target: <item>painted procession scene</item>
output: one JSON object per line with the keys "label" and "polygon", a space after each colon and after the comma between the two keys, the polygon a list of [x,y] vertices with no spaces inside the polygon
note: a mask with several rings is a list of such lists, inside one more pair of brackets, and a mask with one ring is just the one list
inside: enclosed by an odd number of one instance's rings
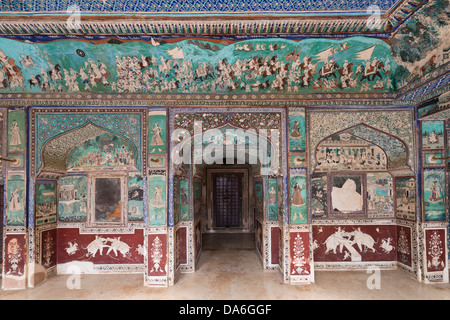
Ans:
{"label": "painted procession scene", "polygon": [[319,39],[306,39],[299,41],[285,39],[213,40],[181,39],[143,39],[139,41],[120,40],[76,41],[68,39],[62,41],[34,42],[0,38],[0,92],[106,92],[129,93],[145,92],[190,93],[234,92],[239,93],[274,92],[342,92],[393,91],[397,88],[394,79],[396,64],[390,53],[391,47],[382,40],[358,36],[341,40]]}

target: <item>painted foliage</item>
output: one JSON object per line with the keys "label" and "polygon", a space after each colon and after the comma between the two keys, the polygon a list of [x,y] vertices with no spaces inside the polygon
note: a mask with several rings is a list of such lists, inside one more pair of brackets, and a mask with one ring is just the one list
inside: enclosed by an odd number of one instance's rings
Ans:
{"label": "painted foliage", "polygon": [[392,55],[398,64],[396,76],[398,87],[403,87],[409,82],[422,78],[449,61],[450,61],[449,53],[450,46],[448,42],[449,34],[449,25],[450,21],[449,14],[450,9],[448,0],[435,0],[428,3],[421,8],[404,24],[399,28],[397,33],[392,38]]}
{"label": "painted foliage", "polygon": [[424,215],[426,221],[440,221],[445,220],[445,210],[446,212],[445,197],[446,194],[445,189],[445,170],[436,168],[437,169],[423,169],[423,193]]}
{"label": "painted foliage", "polygon": [[411,267],[412,263],[412,253],[411,232],[411,228],[397,225],[397,261],[403,264]]}
{"label": "painted foliage", "polygon": [[396,217],[401,219],[414,220],[416,219],[416,182],[414,177],[395,177],[395,197],[396,195],[395,203]]}
{"label": "painted foliage", "polygon": [[57,208],[57,185],[56,181],[39,181],[39,179],[36,183],[35,192],[36,192],[35,201],[35,212],[36,226],[44,223],[49,223],[56,222]]}
{"label": "painted foliage", "polygon": [[391,91],[396,88],[392,75],[397,66],[390,53],[390,46],[381,40],[358,36],[340,40],[310,38],[299,41],[278,38],[222,41],[205,39],[199,40],[185,39],[166,41],[111,41],[103,42],[70,40],[42,42],[25,42],[4,38],[0,40],[0,59],[6,67],[0,71],[0,91],[53,92],[122,92],[126,93],[141,92],[269,92],[273,91],[290,92],[330,92]]}
{"label": "painted foliage", "polygon": [[376,173],[367,173],[367,198],[368,216],[373,218],[390,217],[394,217],[394,193],[393,178],[389,173],[385,172],[378,172]]}
{"label": "painted foliage", "polygon": [[326,217],[328,216],[327,197],[328,199],[327,192],[328,189],[327,184],[327,173],[315,173],[311,178],[311,210],[313,218]]}
{"label": "painted foliage", "polygon": [[103,167],[132,167],[136,165],[136,160],[137,156],[135,147],[127,140],[119,136],[109,133],[104,133],[83,142],[70,150],[67,156],[67,169],[72,171],[76,170],[81,171],[92,169],[97,169]]}
{"label": "painted foliage", "polygon": [[167,242],[165,234],[150,234],[148,237],[148,241],[149,245],[148,250],[148,260],[149,258],[148,267],[148,272],[149,276],[162,276],[166,275],[167,271]]}
{"label": "painted foliage", "polygon": [[291,275],[310,275],[311,271],[311,261],[310,257],[309,240],[309,232],[290,232],[290,242],[291,246],[290,251],[291,263],[290,267],[291,271]]}

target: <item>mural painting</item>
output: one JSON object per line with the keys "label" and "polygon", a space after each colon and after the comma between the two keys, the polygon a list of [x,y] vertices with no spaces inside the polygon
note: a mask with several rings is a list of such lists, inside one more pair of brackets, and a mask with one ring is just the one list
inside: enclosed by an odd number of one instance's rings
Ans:
{"label": "mural painting", "polygon": [[377,172],[373,173],[366,173],[367,181],[367,198],[368,216],[372,218],[394,217],[394,193],[393,178],[389,173],[385,172]]}
{"label": "mural painting", "polygon": [[38,180],[36,183],[35,190],[36,193],[35,198],[35,221],[36,225],[40,225],[46,223],[51,223],[56,222],[57,210],[58,205],[57,202],[57,185],[56,181],[42,181]]}
{"label": "mural painting", "polygon": [[446,263],[445,235],[445,229],[438,229],[436,230],[425,230],[425,235],[426,257],[426,268],[427,272],[443,271],[445,267]]}
{"label": "mural painting", "polygon": [[149,234],[148,237],[149,248],[148,259],[149,259],[148,266],[148,272],[147,270],[149,276],[165,276],[167,273],[167,242],[165,234]]}
{"label": "mural painting", "polygon": [[5,288],[6,287],[5,282],[12,278],[25,280],[26,252],[26,242],[25,235],[19,234],[9,234],[5,236],[5,242],[4,262],[2,287]]}
{"label": "mural painting", "polygon": [[422,150],[433,149],[444,149],[444,125],[443,121],[421,121],[422,135]]}
{"label": "mural painting", "polygon": [[290,180],[290,224],[303,224],[307,223],[308,219],[307,208],[307,197],[306,192],[307,194],[306,174],[303,172],[296,173],[291,171]]}
{"label": "mural painting", "polygon": [[119,44],[69,40],[27,43],[5,38],[0,39],[0,59],[6,66],[6,70],[15,69],[14,73],[2,70],[0,74],[0,90],[7,92],[117,92],[121,93],[156,92],[190,93],[197,92],[312,92],[347,92],[392,91],[396,88],[393,76],[396,70],[396,62],[392,59],[389,45],[383,41],[367,37],[358,36],[340,40],[310,38],[298,41],[286,39],[257,39],[220,42],[210,39],[197,40],[185,39],[172,41],[156,40],[127,41]]}
{"label": "mural painting", "polygon": [[25,127],[25,115],[24,111],[9,111],[8,114],[8,153],[21,153],[25,151],[26,136]]}
{"label": "mural painting", "polygon": [[6,225],[11,226],[25,226],[25,196],[26,198],[25,189],[25,177],[24,173],[9,172],[7,176],[6,197]]}
{"label": "mural painting", "polygon": [[144,211],[144,197],[143,178],[140,173],[129,173],[128,180],[128,221],[143,221]]}
{"label": "mural painting", "polygon": [[55,227],[54,229],[46,230],[42,231],[40,247],[41,251],[40,261],[42,266],[47,269],[54,267],[57,263],[57,230]]}
{"label": "mural painting", "polygon": [[396,226],[392,225],[313,225],[313,242],[314,261],[322,262],[329,261],[329,262],[336,261],[358,262],[365,261],[395,261],[397,254],[396,241],[395,234]]}
{"label": "mural painting", "polygon": [[84,171],[108,167],[134,167],[136,164],[136,151],[130,142],[116,135],[107,133],[96,136],[95,138],[87,140],[70,150],[67,156],[67,169],[71,171]]}
{"label": "mural painting", "polygon": [[445,213],[446,209],[445,198],[446,195],[445,190],[445,170],[436,168],[437,169],[423,169],[423,193],[424,215],[425,221],[441,221],[445,220]]}
{"label": "mural painting", "polygon": [[148,191],[149,197],[148,201],[149,213],[149,225],[165,225],[166,221],[166,177],[163,175],[150,175],[148,178]]}
{"label": "mural painting", "polygon": [[255,181],[255,213],[257,217],[263,217],[264,215],[264,190],[262,181]]}
{"label": "mural painting", "polygon": [[313,218],[317,218],[328,217],[327,197],[328,199],[327,186],[327,173],[314,173],[311,179],[311,213]]}
{"label": "mural painting", "polygon": [[136,229],[135,234],[121,234],[117,233],[107,234],[80,234],[78,228],[57,228],[58,243],[61,244],[58,248],[58,268],[67,263],[73,263],[74,261],[87,262],[94,264],[142,264],[144,261],[144,252],[142,251],[143,243],[143,230]]}
{"label": "mural painting", "polygon": [[397,226],[397,261],[407,266],[412,267],[412,252],[411,233],[411,229],[407,227],[403,226]]}
{"label": "mural painting", "polygon": [[180,220],[189,220],[191,215],[190,214],[190,200],[189,181],[187,180],[180,180],[180,195],[179,193],[180,201]]}
{"label": "mural painting", "polygon": [[290,232],[290,242],[291,246],[290,250],[291,262],[290,267],[291,271],[291,275],[298,276],[306,275],[310,275],[311,273],[309,241],[309,232]]}
{"label": "mural painting", "polygon": [[305,112],[303,108],[298,110],[293,110],[289,111],[289,125],[288,123],[289,131],[289,151],[305,151],[306,146],[305,119]]}
{"label": "mural painting", "polygon": [[277,220],[278,218],[278,207],[277,203],[278,199],[278,195],[277,180],[273,179],[269,179],[268,181],[269,201],[269,220]]}
{"label": "mural painting", "polygon": [[398,218],[410,220],[416,220],[416,183],[414,177],[395,177],[395,193],[396,197],[395,202],[396,217]]}
{"label": "mural painting", "polygon": [[407,85],[407,84],[425,77],[449,61],[448,28],[450,21],[448,14],[449,11],[448,0],[435,0],[420,8],[415,15],[399,28],[397,33],[392,38],[392,55],[397,64],[397,70],[395,74],[399,88]]}
{"label": "mural painting", "polygon": [[85,222],[87,215],[87,177],[83,175],[78,176],[72,175],[64,176],[59,180],[58,211],[58,221],[63,222]]}
{"label": "mural painting", "polygon": [[158,153],[162,154],[166,153],[166,144],[167,140],[166,133],[166,112],[164,111],[158,112],[160,111],[151,111],[149,117],[148,130],[149,134],[148,145],[148,150],[150,154],[158,154]]}

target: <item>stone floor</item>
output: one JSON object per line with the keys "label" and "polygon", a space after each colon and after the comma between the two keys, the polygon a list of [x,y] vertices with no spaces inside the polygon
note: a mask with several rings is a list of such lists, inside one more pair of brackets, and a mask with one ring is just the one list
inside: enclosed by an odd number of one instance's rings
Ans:
{"label": "stone floor", "polygon": [[397,300],[425,300],[429,299],[450,300],[450,284],[428,284],[420,283],[402,271],[381,271],[380,284],[380,289],[368,289],[366,280],[372,275],[362,271],[315,271],[315,283],[308,285],[291,285],[283,283],[280,272],[263,271],[259,257],[254,249],[230,249],[218,250],[210,249],[202,252],[196,273],[183,273],[175,286],[159,288],[151,288],[143,286],[143,275],[136,274],[81,275],[80,289],[70,289],[66,286],[69,275],[61,275],[52,277],[35,287],[16,291],[0,290],[0,300],[45,300],[49,299],[58,300],[108,300],[112,299],[157,300],[242,300],[246,299],[255,300],[356,300],[360,299]]}

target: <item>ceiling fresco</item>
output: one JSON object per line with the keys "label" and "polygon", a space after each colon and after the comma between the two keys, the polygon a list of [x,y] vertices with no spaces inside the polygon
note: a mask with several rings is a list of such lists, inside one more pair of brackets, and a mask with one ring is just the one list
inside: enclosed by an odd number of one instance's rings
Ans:
{"label": "ceiling fresco", "polygon": [[394,79],[396,64],[390,53],[390,46],[383,40],[365,37],[352,37],[342,40],[320,39],[307,39],[299,41],[271,38],[224,42],[216,39],[183,39],[139,41],[122,41],[114,40],[101,42],[70,40],[39,42],[22,41],[0,38],[0,92],[109,92],[128,93],[143,92],[192,93],[309,92],[392,92],[396,86]]}

